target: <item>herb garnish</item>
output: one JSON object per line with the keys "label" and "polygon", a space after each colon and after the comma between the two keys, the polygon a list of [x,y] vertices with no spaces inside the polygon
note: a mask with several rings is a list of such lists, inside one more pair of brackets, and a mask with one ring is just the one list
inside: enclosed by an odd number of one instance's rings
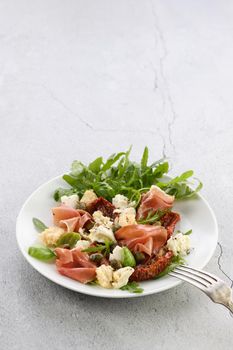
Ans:
{"label": "herb garnish", "polygon": [[102,157],[98,157],[87,166],[77,160],[72,163],[71,172],[63,176],[63,179],[72,187],[69,189],[58,188],[54,194],[54,199],[58,201],[64,194],[68,195],[75,193],[82,195],[87,189],[93,189],[98,196],[102,196],[110,201],[116,194],[120,193],[135,201],[135,207],[139,204],[142,193],[147,191],[154,184],[160,187],[167,193],[174,196],[178,199],[188,198],[192,196],[201,189],[202,185],[200,181],[195,190],[189,188],[189,180],[193,175],[193,171],[189,170],[167,182],[162,180],[164,176],[169,170],[169,163],[163,158],[149,165],[148,162],[149,152],[146,146],[140,163],[134,162],[129,159],[131,148],[125,152],[113,153],[105,162]]}
{"label": "herb garnish", "polygon": [[192,229],[189,230],[183,233],[182,231],[178,230],[177,229],[176,233],[182,233],[184,235],[190,235],[192,233]]}
{"label": "herb garnish", "polygon": [[94,246],[92,246],[82,250],[82,252],[93,253],[103,252],[104,257],[105,256],[110,254],[111,245],[114,243],[107,240],[105,240],[104,244],[98,244]]}
{"label": "herb garnish", "polygon": [[80,240],[81,237],[79,233],[73,232],[69,232],[61,235],[57,241],[56,244],[57,247],[62,247],[67,246],[72,249],[76,244],[78,240]]}
{"label": "herb garnish", "polygon": [[135,281],[131,282],[128,282],[128,284],[120,288],[121,290],[125,290],[130,292],[131,293],[142,293],[143,291],[143,289],[138,286],[140,285],[136,282]]}
{"label": "herb garnish", "polygon": [[28,253],[29,255],[39,260],[46,261],[50,260],[55,257],[56,257],[55,253],[50,249],[49,248],[41,247],[35,247],[31,246],[30,248],[29,246]]}
{"label": "herb garnish", "polygon": [[169,212],[170,209],[166,209],[164,210],[158,209],[156,212],[150,211],[145,219],[142,219],[137,222],[140,224],[152,224],[160,220],[162,217],[163,216],[168,212]]}
{"label": "herb garnish", "polygon": [[33,218],[32,220],[34,225],[37,229],[40,233],[41,232],[48,228],[42,221],[36,218]]}

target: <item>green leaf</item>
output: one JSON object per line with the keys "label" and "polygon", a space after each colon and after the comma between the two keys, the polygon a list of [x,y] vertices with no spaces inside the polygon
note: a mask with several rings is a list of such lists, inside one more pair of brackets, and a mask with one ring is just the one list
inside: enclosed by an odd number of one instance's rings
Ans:
{"label": "green leaf", "polygon": [[41,232],[48,228],[42,221],[36,218],[33,218],[32,220],[34,225],[37,229],[40,233]]}
{"label": "green leaf", "polygon": [[74,186],[75,186],[75,185],[77,181],[78,180],[69,175],[65,174],[64,176],[63,174],[63,178],[69,185]]}
{"label": "green leaf", "polygon": [[168,162],[165,162],[160,164],[154,169],[153,174],[153,176],[157,178],[161,178],[163,175],[167,173],[169,169],[169,165]]}
{"label": "green leaf", "polygon": [[76,176],[80,174],[84,170],[85,166],[79,161],[75,160],[76,161],[73,161],[71,168],[71,175]]}
{"label": "green leaf", "polygon": [[46,261],[50,260],[56,256],[54,252],[51,249],[43,247],[35,247],[31,246],[30,248],[29,246],[28,253],[29,255],[37,259],[42,261]]}
{"label": "green leaf", "polygon": [[163,209],[165,210],[158,209],[154,214],[153,211],[150,211],[145,219],[142,219],[137,222],[140,224],[152,224],[160,220],[162,216],[164,216],[168,211],[169,213],[170,209]]}
{"label": "green leaf", "polygon": [[54,196],[53,196],[55,200],[56,201],[60,201],[61,197],[67,195],[65,196],[69,196],[75,193],[76,193],[75,189],[72,188],[68,189],[59,188],[54,192]]}
{"label": "green leaf", "polygon": [[190,235],[192,233],[192,229],[189,230],[182,234],[185,235]]}
{"label": "green leaf", "polygon": [[164,175],[169,171],[169,163],[164,158],[154,162],[148,166],[148,155],[149,151],[146,146],[140,163],[133,162],[129,159],[132,146],[125,152],[114,153],[104,162],[101,156],[86,166],[79,161],[74,161],[72,165],[72,171],[68,174],[64,174],[63,179],[72,187],[69,189],[63,189],[59,188],[55,191],[54,196],[55,200],[59,200],[62,195],[76,193],[81,197],[87,189],[92,189],[96,192],[97,196],[102,196],[110,201],[117,194],[122,194],[129,198],[136,197],[136,208],[140,200],[140,196],[146,189],[149,190],[152,185],[157,185],[168,194],[173,195],[177,199],[191,198],[201,189],[202,185],[200,181],[194,190],[191,187],[191,176],[193,176],[193,171],[189,170],[174,178],[168,181],[165,180]]}
{"label": "green leaf", "polygon": [[134,281],[132,282],[128,282],[128,284],[120,288],[122,290],[129,291],[131,293],[142,293],[143,291],[143,289],[138,286],[140,285],[136,282]]}
{"label": "green leaf", "polygon": [[184,259],[179,255],[173,257],[171,263],[166,267],[164,271],[163,271],[158,275],[154,278],[156,279],[160,278],[166,275],[170,272],[171,272],[178,266],[182,264],[185,264],[186,263]]}
{"label": "green leaf", "polygon": [[101,157],[96,158],[93,162],[90,163],[88,167],[89,169],[90,170],[95,173],[97,174],[100,170],[101,166],[103,162],[103,158]]}
{"label": "green leaf", "polygon": [[148,148],[147,145],[144,149],[143,155],[141,161],[141,166],[142,168],[146,168],[148,160],[149,150],[148,152]]}
{"label": "green leaf", "polygon": [[111,168],[112,165],[117,162],[120,158],[121,157],[126,154],[124,153],[126,152],[121,152],[117,154],[112,154],[108,159],[104,165],[103,164],[102,171],[104,172]]}
{"label": "green leaf", "polygon": [[82,250],[82,252],[93,253],[100,252],[104,250],[105,248],[106,250],[106,246],[104,245],[96,245],[98,246],[93,246]]}
{"label": "green leaf", "polygon": [[68,232],[70,233],[65,233],[60,236],[56,243],[56,246],[59,247],[65,246],[69,246],[69,248],[73,248],[76,245],[77,241],[81,239],[81,235],[75,232]]}

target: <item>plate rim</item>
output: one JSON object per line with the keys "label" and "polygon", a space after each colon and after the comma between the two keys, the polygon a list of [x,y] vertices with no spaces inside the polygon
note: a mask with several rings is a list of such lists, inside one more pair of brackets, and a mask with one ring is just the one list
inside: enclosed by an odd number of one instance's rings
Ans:
{"label": "plate rim", "polygon": [[[184,282],[179,280],[175,281],[172,286],[162,287],[154,291],[152,290],[141,293],[129,293],[125,294],[123,290],[121,295],[116,295],[104,294],[104,287],[103,290],[102,295],[95,293],[95,289],[93,289],[93,292],[85,291],[79,291],[71,286],[67,286],[65,282],[56,280],[52,277],[50,277],[39,268],[33,264],[32,264],[28,254],[21,246],[19,238],[19,222],[21,214],[28,203],[35,194],[40,191],[41,188],[57,180],[61,180],[63,175],[58,175],[43,183],[36,188],[26,199],[21,207],[17,216],[16,223],[16,240],[20,251],[28,263],[38,272],[43,276],[49,280],[65,288],[73,291],[77,293],[81,293],[86,295],[91,296],[102,298],[118,299],[143,297],[146,296],[163,292],[170,289],[174,288],[184,283]],[[209,253],[206,259],[201,263],[199,268],[201,269],[205,267],[211,259],[216,249],[219,235],[218,223],[214,212],[210,205],[203,195],[197,192],[197,196],[204,202],[210,213],[214,224],[215,240],[215,244]],[[169,178],[171,176],[165,175]]]}

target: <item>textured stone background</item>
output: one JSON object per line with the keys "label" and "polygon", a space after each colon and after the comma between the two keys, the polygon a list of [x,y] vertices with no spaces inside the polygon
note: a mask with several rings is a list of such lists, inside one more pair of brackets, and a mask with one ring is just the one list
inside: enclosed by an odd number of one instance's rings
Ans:
{"label": "textured stone background", "polygon": [[101,0],[97,1],[27,0],[0,0],[0,111],[1,131],[0,146],[1,202],[0,221],[1,234],[0,275],[0,328],[1,350],[72,349],[180,349],[231,349],[233,340],[233,319],[227,310],[213,303],[199,291],[186,284],[157,295],[131,300],[105,300],[78,294],[58,286],[41,276],[28,265],[17,248],[15,237],[15,221],[20,207],[31,192],[48,179],[66,171],[74,158],[88,161],[101,154],[106,155],[134,144],[133,155],[136,159],[146,143],[151,148],[151,158],[155,159],[165,154],[171,158],[173,174],[192,167],[204,183],[203,193],[215,211],[219,225],[219,244],[208,268],[232,285],[233,277],[232,195],[233,191],[232,173],[233,123],[233,47],[233,5],[231,1],[177,1]]}

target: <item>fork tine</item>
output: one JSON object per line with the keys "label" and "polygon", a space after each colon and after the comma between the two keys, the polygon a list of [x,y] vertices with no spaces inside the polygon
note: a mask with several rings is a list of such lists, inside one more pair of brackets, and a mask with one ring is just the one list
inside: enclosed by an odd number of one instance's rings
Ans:
{"label": "fork tine", "polygon": [[171,272],[168,274],[170,275],[177,278],[185,281],[191,284],[205,292],[207,288],[206,285],[199,281],[183,274],[179,272],[175,271]]}
{"label": "fork tine", "polygon": [[215,280],[211,279],[211,278],[206,276],[205,274],[201,274],[200,272],[194,271],[188,268],[182,266],[178,266],[177,265],[176,270],[183,271],[189,274],[194,277],[196,276],[205,282],[202,283],[208,282],[209,286],[216,282]]}
{"label": "fork tine", "polygon": [[216,276],[208,272],[201,270],[199,270],[195,268],[185,265],[179,265],[179,267],[181,267],[195,271],[208,277],[213,279],[213,280],[217,282],[218,280],[219,282],[219,278]]}

